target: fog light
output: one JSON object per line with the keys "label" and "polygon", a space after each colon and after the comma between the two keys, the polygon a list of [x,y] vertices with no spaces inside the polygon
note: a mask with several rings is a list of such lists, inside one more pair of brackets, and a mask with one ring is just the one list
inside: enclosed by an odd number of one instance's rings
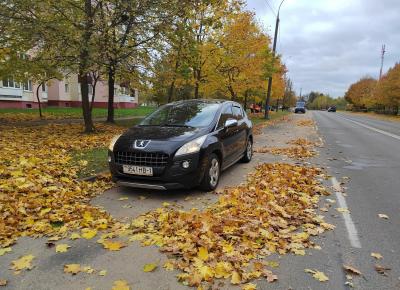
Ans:
{"label": "fog light", "polygon": [[111,156],[108,156],[108,162],[111,162],[112,159]]}
{"label": "fog light", "polygon": [[188,161],[183,161],[182,163],[182,167],[185,169],[189,168],[190,164],[190,162]]}

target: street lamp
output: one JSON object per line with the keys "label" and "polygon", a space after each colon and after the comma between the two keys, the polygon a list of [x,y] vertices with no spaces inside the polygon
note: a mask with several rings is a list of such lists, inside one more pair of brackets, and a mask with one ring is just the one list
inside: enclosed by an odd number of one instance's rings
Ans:
{"label": "street lamp", "polygon": [[[282,0],[279,6],[277,15],[276,22],[274,37],[273,48],[272,54],[273,58],[273,62],[274,61],[276,49],[277,39],[279,23],[280,19],[279,20],[279,15],[281,6],[285,0]],[[266,100],[265,116],[265,119],[269,119],[269,107],[271,94],[272,86],[272,74],[269,78],[268,83],[268,88]]]}

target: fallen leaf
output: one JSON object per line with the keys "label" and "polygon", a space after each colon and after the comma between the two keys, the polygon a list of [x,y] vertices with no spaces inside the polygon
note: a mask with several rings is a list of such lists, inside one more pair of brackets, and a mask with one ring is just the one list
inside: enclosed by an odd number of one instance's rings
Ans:
{"label": "fallen leaf", "polygon": [[337,211],[343,213],[349,213],[351,212],[347,209],[349,208],[336,208]]}
{"label": "fallen leaf", "polygon": [[0,256],[4,256],[3,255],[12,251],[12,248],[10,247],[6,247],[4,248],[0,248]]}
{"label": "fallen leaf", "polygon": [[362,273],[357,269],[352,266],[348,265],[345,265],[344,263],[343,267],[345,270],[353,274],[358,275],[362,275]]}
{"label": "fallen leaf", "polygon": [[231,280],[231,284],[232,284],[236,285],[241,283],[242,281],[241,282],[241,277],[239,273],[236,271],[235,270],[232,274]]}
{"label": "fallen leaf", "polygon": [[25,269],[29,270],[33,268],[33,267],[31,264],[31,263],[35,257],[32,255],[26,255],[17,260],[13,261],[12,260],[12,264],[11,268],[14,270],[19,271]]}
{"label": "fallen leaf", "polygon": [[380,253],[376,253],[372,252],[371,255],[373,257],[377,259],[382,259],[383,257]]}
{"label": "fallen leaf", "polygon": [[163,202],[162,205],[164,207],[169,207],[170,205],[171,204],[167,202]]}
{"label": "fallen leaf", "polygon": [[84,228],[86,229],[82,229],[82,233],[81,236],[86,239],[91,239],[96,236],[97,232],[97,230],[95,229]]}
{"label": "fallen leaf", "polygon": [[72,240],[80,239],[81,238],[80,234],[76,233],[72,233],[70,237],[71,241]]}
{"label": "fallen leaf", "polygon": [[118,241],[114,241],[106,240],[102,242],[102,243],[105,249],[107,249],[111,251],[118,251],[122,248],[126,246],[124,243]]}
{"label": "fallen leaf", "polygon": [[323,272],[315,270],[307,269],[305,269],[305,272],[308,273],[312,274],[313,278],[314,278],[319,281],[321,282],[325,282],[329,280],[329,279]]}
{"label": "fallen leaf", "polygon": [[124,201],[130,199],[127,197],[122,197],[117,200],[121,201]]}
{"label": "fallen leaf", "polygon": [[165,262],[163,266],[167,271],[171,271],[174,270],[174,264],[169,260]]}
{"label": "fallen leaf", "polygon": [[157,267],[157,265],[153,263],[148,263],[150,264],[145,264],[143,268],[143,271],[146,272],[150,272],[154,271]]}
{"label": "fallen leaf", "polygon": [[391,269],[378,264],[377,264],[373,267],[375,267],[375,269],[378,273],[382,275],[387,276],[386,270],[387,271],[391,270]]}
{"label": "fallen leaf", "polygon": [[90,274],[94,273],[95,270],[89,266],[86,266],[80,269],[82,270],[80,271]]}
{"label": "fallen leaf", "polygon": [[140,201],[141,200],[144,200],[148,197],[143,196],[139,196]]}
{"label": "fallen leaf", "polygon": [[208,252],[207,248],[201,247],[200,247],[198,251],[198,256],[201,260],[206,261],[207,261],[208,257]]}
{"label": "fallen leaf", "polygon": [[255,290],[257,289],[257,285],[252,283],[249,283],[245,285],[242,287],[242,290]]}
{"label": "fallen leaf", "polygon": [[80,266],[80,264],[67,264],[65,265],[64,266],[64,271],[65,273],[69,273],[73,275],[75,275],[81,271],[82,270]]}
{"label": "fallen leaf", "polygon": [[103,270],[99,271],[99,273],[100,276],[104,276],[108,273],[107,272],[106,270]]}
{"label": "fallen leaf", "polygon": [[378,217],[384,219],[389,219],[389,216],[385,214],[378,214]]}
{"label": "fallen leaf", "polygon": [[123,280],[116,280],[118,281],[114,281],[113,285],[112,290],[130,290],[130,286],[128,285],[127,281]]}
{"label": "fallen leaf", "polygon": [[0,279],[0,286],[6,286],[7,284],[7,280],[3,279]]}
{"label": "fallen leaf", "polygon": [[56,252],[59,253],[63,253],[68,251],[68,247],[69,248],[71,247],[67,244],[58,244],[56,247]]}

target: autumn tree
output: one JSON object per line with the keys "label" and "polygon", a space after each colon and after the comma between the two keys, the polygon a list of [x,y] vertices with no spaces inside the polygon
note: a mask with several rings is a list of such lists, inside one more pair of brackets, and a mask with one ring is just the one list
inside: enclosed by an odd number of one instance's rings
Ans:
{"label": "autumn tree", "polygon": [[365,109],[368,102],[371,102],[372,97],[373,99],[373,94],[377,84],[376,80],[370,77],[366,77],[361,79],[357,82],[351,85],[348,90],[345,94],[345,100],[352,104],[357,108],[360,109]]}
{"label": "autumn tree", "polygon": [[383,106],[385,111],[389,111],[395,114],[400,114],[399,110],[400,104],[400,63],[396,63],[394,67],[390,68],[388,72],[384,75],[378,83],[377,87],[374,93],[374,98],[377,104]]}

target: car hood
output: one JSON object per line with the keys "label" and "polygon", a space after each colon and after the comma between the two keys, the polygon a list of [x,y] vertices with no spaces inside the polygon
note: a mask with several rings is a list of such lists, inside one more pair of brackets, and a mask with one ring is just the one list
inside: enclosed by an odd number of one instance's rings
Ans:
{"label": "car hood", "polygon": [[130,139],[131,140],[147,140],[174,141],[183,141],[191,139],[196,136],[201,134],[205,130],[200,128],[184,127],[177,127],[155,126],[135,126],[126,131],[121,137]]}

